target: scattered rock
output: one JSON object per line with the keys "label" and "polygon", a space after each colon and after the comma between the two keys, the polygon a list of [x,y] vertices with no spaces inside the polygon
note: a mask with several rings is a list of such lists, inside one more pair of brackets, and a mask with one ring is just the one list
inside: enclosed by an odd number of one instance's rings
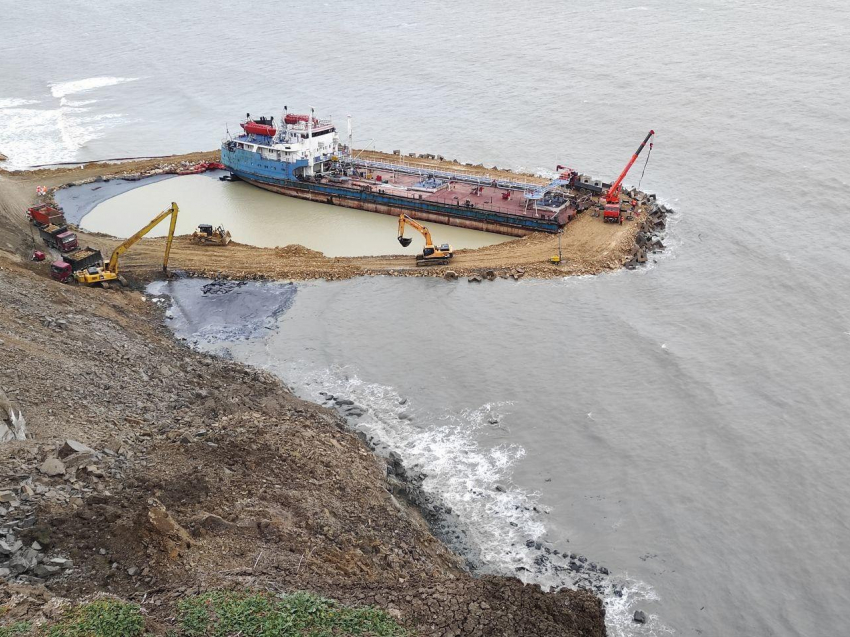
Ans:
{"label": "scattered rock", "polygon": [[444,273],[443,278],[447,280],[457,280],[458,276],[456,272],[452,270],[449,270]]}
{"label": "scattered rock", "polygon": [[633,619],[635,623],[644,624],[647,622],[647,616],[644,611],[640,610],[636,610],[634,614]]}
{"label": "scattered rock", "polygon": [[46,459],[39,468],[40,472],[48,476],[54,476],[65,475],[65,465],[57,458],[51,458]]}
{"label": "scattered rock", "polygon": [[156,535],[177,545],[190,546],[192,542],[188,533],[180,524],[176,522],[161,503],[154,499],[152,499],[147,515],[148,528]]}
{"label": "scattered rock", "polygon": [[69,456],[76,453],[94,453],[94,450],[87,446],[75,440],[67,439],[60,449],[57,456],[61,459],[67,458]]}

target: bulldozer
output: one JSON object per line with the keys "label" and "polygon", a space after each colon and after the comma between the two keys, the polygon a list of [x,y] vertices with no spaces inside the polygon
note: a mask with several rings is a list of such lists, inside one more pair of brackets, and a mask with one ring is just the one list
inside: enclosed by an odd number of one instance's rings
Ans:
{"label": "bulldozer", "polygon": [[453,256],[452,247],[448,244],[443,244],[439,246],[434,246],[429,230],[414,219],[404,214],[399,215],[398,236],[398,241],[402,247],[407,247],[412,243],[412,238],[404,237],[405,226],[409,225],[421,233],[425,240],[425,245],[421,254],[417,255],[416,260],[416,266],[437,265],[446,265]]}
{"label": "bulldozer", "polygon": [[192,235],[192,241],[197,244],[204,245],[214,245],[227,246],[231,241],[231,233],[225,229],[220,225],[214,228],[209,224],[200,224]]}
{"label": "bulldozer", "polygon": [[177,204],[172,202],[171,207],[161,212],[144,227],[117,247],[113,252],[107,266],[92,266],[73,273],[77,282],[88,286],[99,285],[104,288],[110,288],[110,282],[117,281],[122,285],[126,285],[126,280],[118,273],[118,263],[119,257],[156,226],[160,222],[167,217],[171,216],[170,226],[166,244],[163,266],[163,272],[167,272],[167,267],[179,210]]}

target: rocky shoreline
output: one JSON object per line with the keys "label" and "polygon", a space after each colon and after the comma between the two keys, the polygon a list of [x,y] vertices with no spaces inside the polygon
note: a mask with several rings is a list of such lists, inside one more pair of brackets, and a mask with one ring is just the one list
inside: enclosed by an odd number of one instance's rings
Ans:
{"label": "rocky shoreline", "polygon": [[[415,467],[407,467],[400,455],[392,451],[387,453],[379,442],[359,431],[354,431],[372,451],[385,458],[388,487],[393,495],[419,511],[435,535],[455,553],[463,558],[466,568],[473,573],[487,567],[479,558],[477,548],[468,541],[463,522],[439,496],[428,492],[422,487],[427,475]],[[560,582],[559,586],[583,590],[602,596],[609,593],[618,597],[622,597],[624,584],[612,579],[608,568],[572,551],[562,550],[530,537],[525,543],[527,549],[536,552],[532,568],[516,567],[518,577],[527,572]],[[356,420],[366,415],[366,409],[347,398],[320,391],[323,404],[336,410],[348,421]],[[495,490],[504,492],[504,487],[496,485]],[[535,514],[544,515],[535,509]]]}
{"label": "rocky shoreline", "polygon": [[5,393],[2,421],[8,432],[0,446],[0,498],[3,506],[0,603],[5,611],[0,626],[15,621],[47,624],[69,605],[106,594],[141,605],[155,635],[171,630],[176,603],[187,595],[220,589],[307,590],[353,605],[368,604],[385,609],[417,635],[604,635],[604,613],[599,599],[583,591],[546,592],[511,578],[469,575],[458,558],[437,541],[418,512],[395,495],[400,486],[336,413],[296,398],[272,375],[193,351],[172,337],[163,324],[164,308],[137,292],[114,293],[62,286],[42,277],[37,270],[0,254],[0,295],[5,300],[0,322],[0,385]]}

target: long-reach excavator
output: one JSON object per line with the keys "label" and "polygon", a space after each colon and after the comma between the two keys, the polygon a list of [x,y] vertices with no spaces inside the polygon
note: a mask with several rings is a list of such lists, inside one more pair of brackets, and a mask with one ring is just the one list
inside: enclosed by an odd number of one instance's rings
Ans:
{"label": "long-reach excavator", "polygon": [[[620,198],[622,183],[624,179],[642,151],[647,143],[655,134],[654,130],[650,130],[648,134],[641,144],[617,179],[611,186],[605,196],[606,205],[604,209],[603,222],[623,223],[623,215],[620,206]],[[652,148],[652,143],[650,143],[650,151]]]}
{"label": "long-reach excavator", "polygon": [[404,214],[399,215],[398,236],[398,240],[402,247],[408,247],[413,239],[404,237],[405,224],[408,224],[418,231],[423,235],[425,242],[422,254],[416,256],[416,263],[418,266],[429,265],[446,265],[453,256],[452,247],[448,244],[443,244],[439,246],[434,246],[429,230],[414,219]]}
{"label": "long-reach excavator", "polygon": [[171,207],[161,212],[144,227],[117,247],[113,252],[108,263],[105,267],[95,266],[75,272],[74,276],[77,282],[87,285],[100,285],[105,288],[109,288],[109,282],[117,280],[123,285],[127,285],[125,281],[118,273],[118,258],[150,231],[159,223],[167,217],[171,216],[170,226],[166,244],[163,266],[163,272],[167,272],[167,267],[178,215],[179,209],[176,203],[172,202]]}

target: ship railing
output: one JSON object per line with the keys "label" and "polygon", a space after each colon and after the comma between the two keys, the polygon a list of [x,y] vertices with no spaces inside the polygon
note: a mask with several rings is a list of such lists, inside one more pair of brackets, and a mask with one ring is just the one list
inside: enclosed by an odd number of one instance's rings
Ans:
{"label": "ship railing", "polygon": [[562,186],[567,186],[571,183],[567,180],[560,179],[556,179],[546,185],[542,186],[538,186],[532,191],[526,191],[524,196],[528,199],[536,200],[541,199],[549,192],[557,189]]}
{"label": "ship railing", "polygon": [[491,175],[472,175],[428,168],[403,162],[380,161],[360,159],[355,159],[350,162],[354,165],[375,170],[386,170],[421,176],[431,175],[459,182],[485,186],[491,186],[495,183],[498,188],[524,190],[536,190],[542,186],[538,183],[508,179]]}

